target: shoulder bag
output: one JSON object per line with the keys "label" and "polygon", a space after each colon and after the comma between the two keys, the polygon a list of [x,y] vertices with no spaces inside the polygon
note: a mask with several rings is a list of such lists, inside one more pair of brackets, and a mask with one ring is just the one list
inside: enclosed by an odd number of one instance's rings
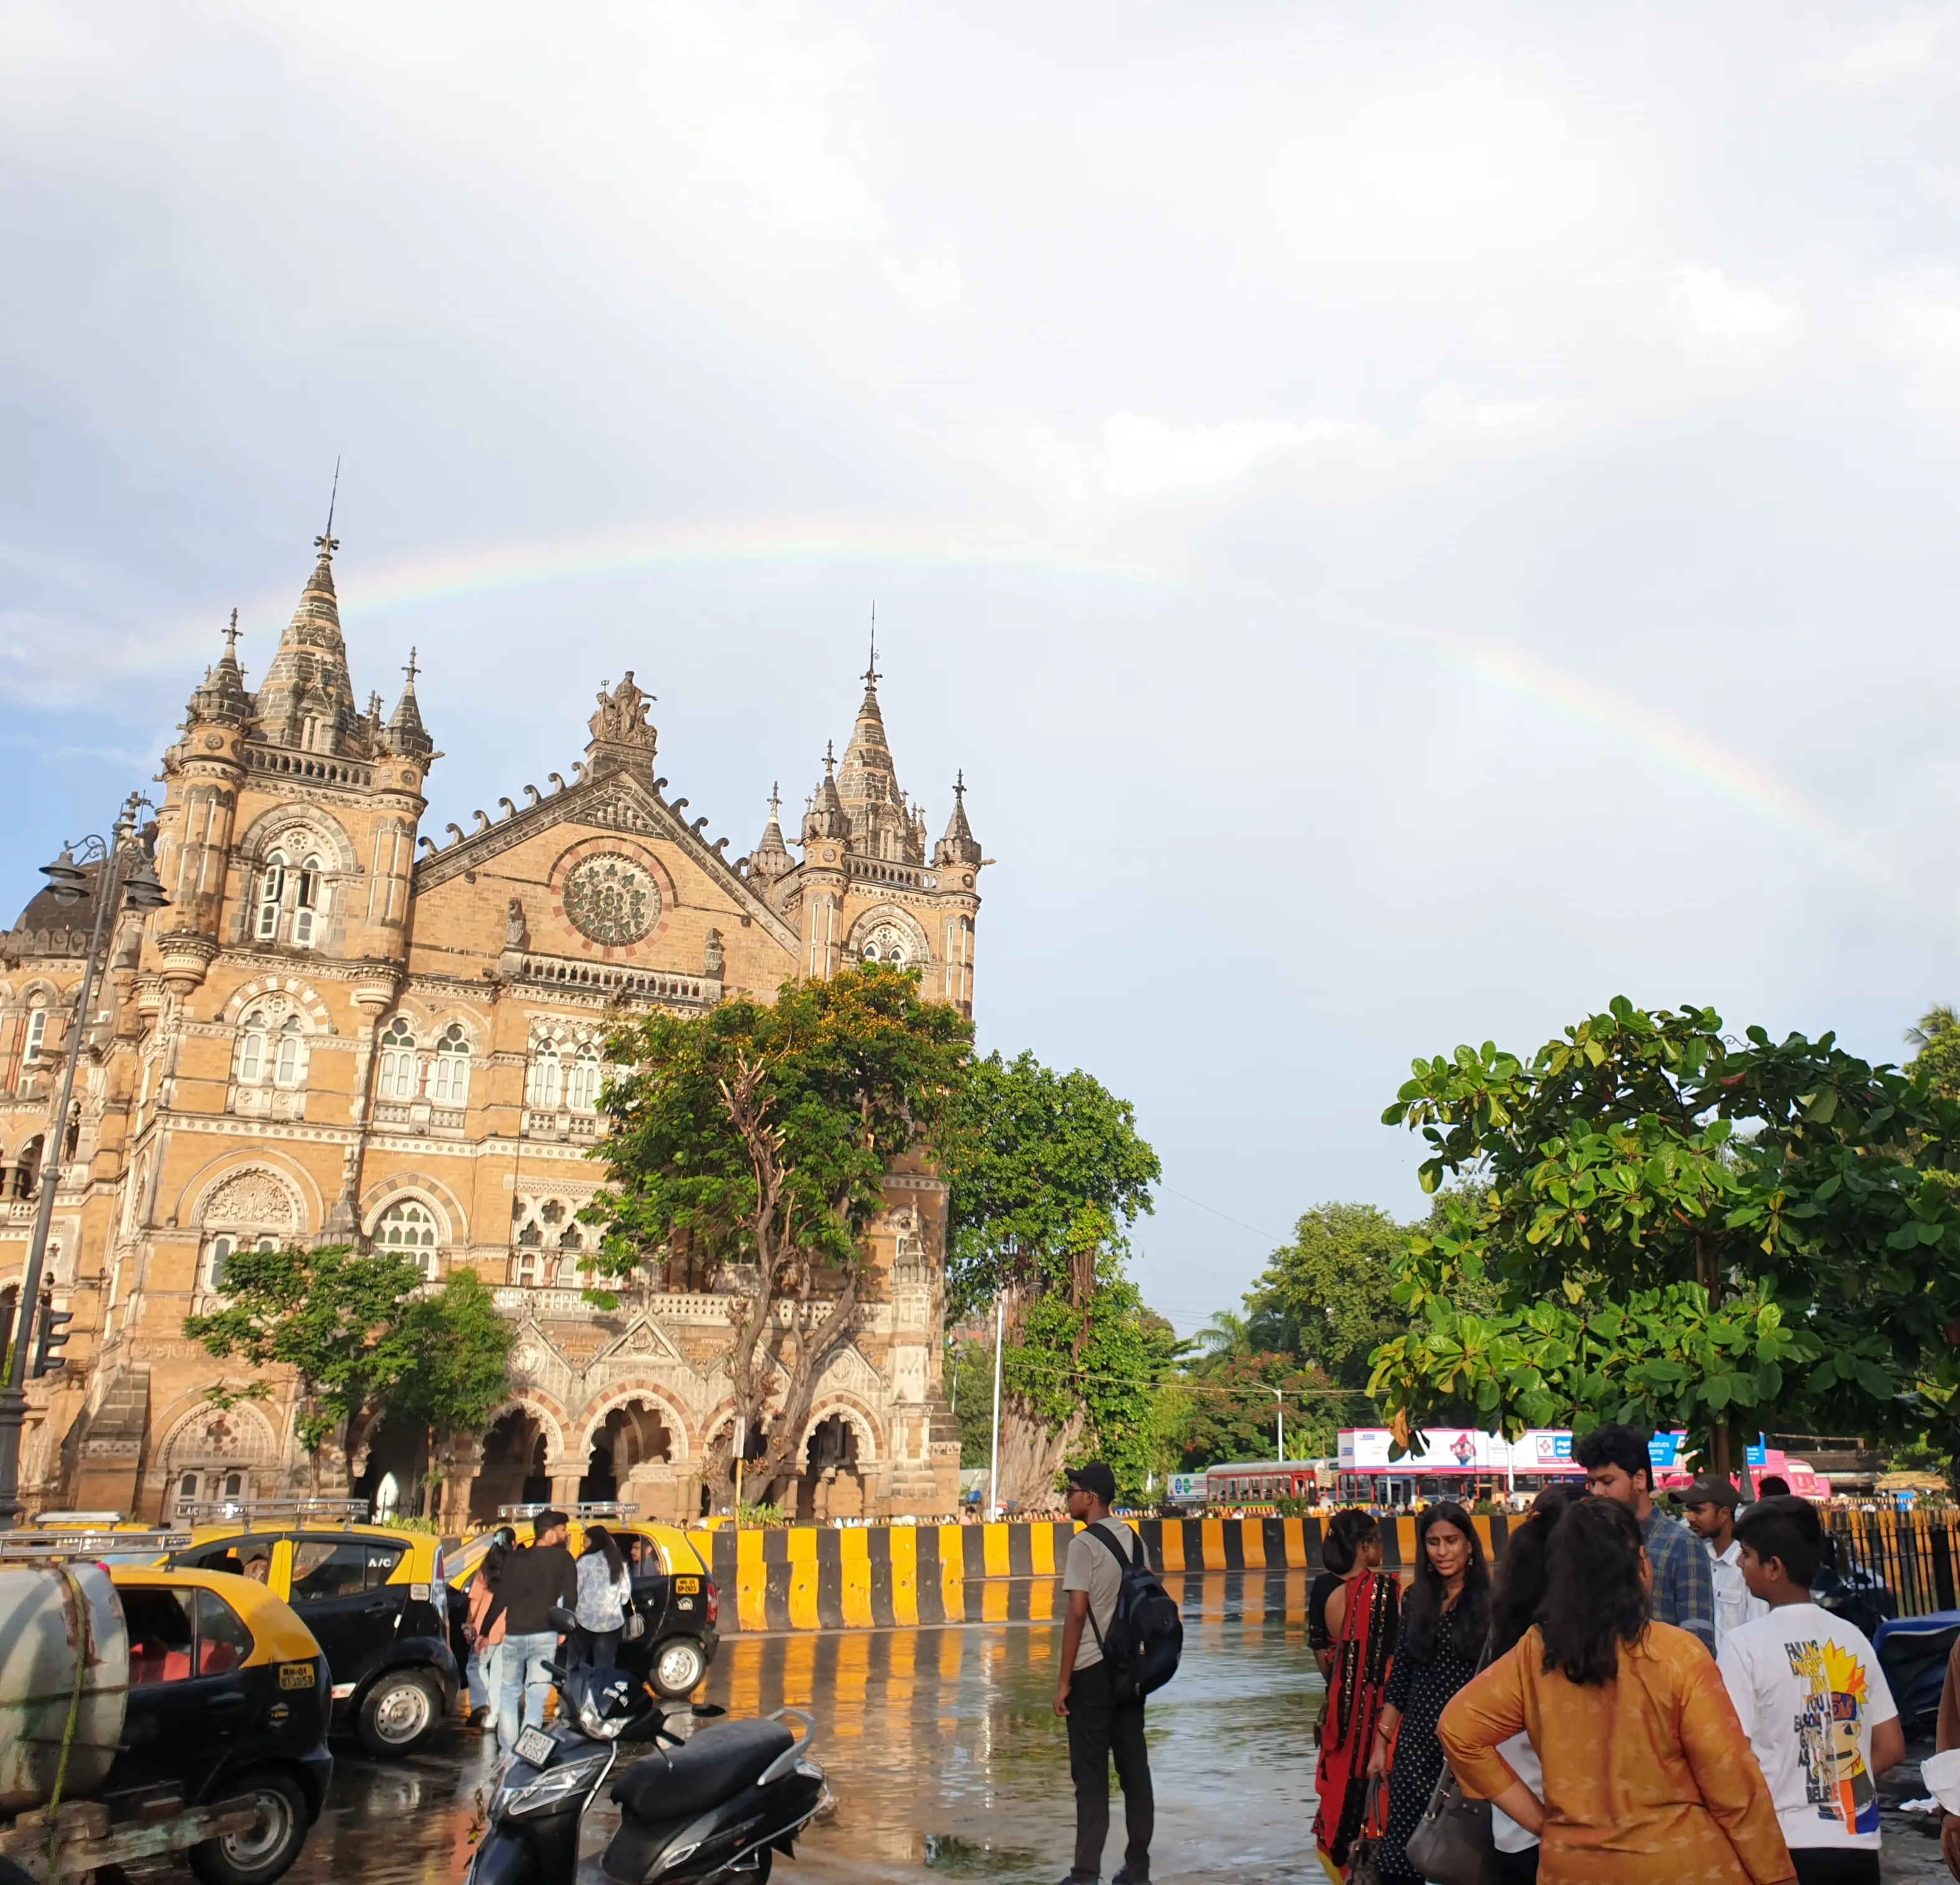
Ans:
{"label": "shoulder bag", "polygon": [[1388,1885],[1380,1867],[1379,1855],[1384,1835],[1377,1830],[1378,1820],[1386,1820],[1385,1781],[1379,1776],[1369,1781],[1361,1831],[1352,1842],[1346,1877],[1347,1885]]}

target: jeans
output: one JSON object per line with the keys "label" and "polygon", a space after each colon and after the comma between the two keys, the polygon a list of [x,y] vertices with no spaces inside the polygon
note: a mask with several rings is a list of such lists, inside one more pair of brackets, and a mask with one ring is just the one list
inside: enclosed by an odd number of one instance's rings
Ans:
{"label": "jeans", "polygon": [[1792,1848],[1791,1856],[1799,1885],[1878,1885],[1881,1877],[1879,1852],[1871,1848]]}
{"label": "jeans", "polygon": [[507,1753],[514,1748],[521,1727],[541,1726],[546,1701],[552,1683],[542,1665],[555,1657],[559,1641],[555,1631],[520,1635],[507,1634],[499,1651],[500,1680],[497,1727],[499,1742]]}
{"label": "jeans", "polygon": [[473,1717],[478,1710],[489,1708],[492,1699],[488,1670],[492,1652],[488,1645],[473,1645],[465,1670],[469,1705]]}
{"label": "jeans", "polygon": [[586,1666],[602,1668],[617,1667],[618,1654],[624,1627],[604,1631],[592,1631],[581,1626],[572,1632],[567,1641],[564,1665],[568,1668]]}
{"label": "jeans", "polygon": [[1126,1836],[1125,1867],[1134,1877],[1147,1877],[1154,1815],[1153,1796],[1144,1737],[1143,1705],[1114,1705],[1106,1668],[1100,1663],[1073,1672],[1066,1706],[1071,1770],[1076,1797],[1077,1835],[1073,1873],[1077,1880],[1099,1880],[1109,1821],[1109,1769],[1112,1756],[1123,1792]]}

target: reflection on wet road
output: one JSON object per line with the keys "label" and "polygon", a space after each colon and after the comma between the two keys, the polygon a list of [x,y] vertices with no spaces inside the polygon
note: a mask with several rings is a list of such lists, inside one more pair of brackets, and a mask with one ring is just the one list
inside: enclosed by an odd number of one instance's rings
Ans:
{"label": "reflection on wet road", "polygon": [[[704,1696],[741,1717],[789,1705],[810,1708],[818,1721],[816,1757],[826,1768],[838,1804],[775,1874],[781,1881],[929,1880],[934,1877],[1052,1881],[1068,1871],[1074,1829],[1064,1724],[1051,1711],[1060,1626],[1037,1623],[737,1638],[724,1643]],[[1320,1683],[1305,1646],[1306,1573],[1214,1574],[1182,1580],[1188,1643],[1179,1675],[1149,1704],[1150,1743],[1158,1804],[1154,1872],[1163,1880],[1319,1880],[1309,1831],[1313,1810],[1312,1724],[1319,1707]],[[411,1762],[375,1763],[342,1746],[329,1808],[291,1877],[298,1885],[357,1877],[381,1885],[450,1885],[466,1867],[476,1796],[487,1796],[496,1763],[487,1740],[460,1734]],[[596,1856],[612,1829],[610,1805],[589,1816],[586,1848]],[[1117,1803],[1107,1869],[1121,1861],[1121,1803]],[[581,1885],[597,1885],[597,1867],[587,1863]]]}

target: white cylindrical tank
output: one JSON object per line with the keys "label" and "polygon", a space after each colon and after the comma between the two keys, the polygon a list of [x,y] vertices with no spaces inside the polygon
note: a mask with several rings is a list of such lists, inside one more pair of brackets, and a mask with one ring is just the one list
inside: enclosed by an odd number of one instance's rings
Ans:
{"label": "white cylindrical tank", "polygon": [[[129,1643],[126,1624],[109,1571],[97,1564],[0,1568],[0,1811],[19,1813],[46,1804],[53,1790],[72,1707],[75,1718],[62,1786],[63,1799],[84,1797],[103,1782],[117,1751],[125,1721],[129,1683]],[[82,1663],[80,1705],[75,1706],[77,1658]]]}

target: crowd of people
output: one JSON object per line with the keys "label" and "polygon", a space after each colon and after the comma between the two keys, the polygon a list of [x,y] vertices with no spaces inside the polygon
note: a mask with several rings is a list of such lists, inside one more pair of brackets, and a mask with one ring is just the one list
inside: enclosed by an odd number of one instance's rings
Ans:
{"label": "crowd of people", "polygon": [[1740,1510],[1736,1488],[1716,1479],[1685,1492],[1686,1525],[1656,1504],[1645,1434],[1607,1426],[1579,1442],[1587,1485],[1548,1488],[1510,1536],[1494,1579],[1468,1514],[1450,1501],[1428,1506],[1418,1520],[1416,1566],[1407,1591],[1382,1568],[1378,1520],[1364,1511],[1338,1513],[1329,1524],[1309,1606],[1309,1641],[1328,1685],[1319,1735],[1317,1848],[1333,1878],[1422,1883],[1408,1847],[1447,1772],[1467,1800],[1489,1802],[1492,1871],[1507,1884],[1648,1885],[1661,1880],[1742,1885],[1875,1885],[1879,1877],[1877,1778],[1904,1756],[1904,1739],[1874,1651],[1860,1631],[1810,1601],[1824,1537],[1815,1509],[1785,1492]]}

